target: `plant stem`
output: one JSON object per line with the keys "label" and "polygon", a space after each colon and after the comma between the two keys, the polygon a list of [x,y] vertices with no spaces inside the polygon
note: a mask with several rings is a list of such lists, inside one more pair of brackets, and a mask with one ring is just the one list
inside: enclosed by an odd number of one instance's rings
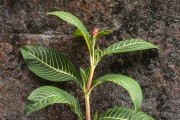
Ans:
{"label": "plant stem", "polygon": [[89,94],[87,94],[86,93],[85,98],[86,112],[86,120],[91,120],[90,107]]}
{"label": "plant stem", "polygon": [[90,66],[91,64],[90,68],[91,66],[90,71],[88,78],[86,87],[85,100],[86,114],[86,120],[91,120],[90,107],[90,98],[89,100],[90,95],[92,82],[95,68],[94,64],[95,60],[94,62],[94,55],[95,57],[94,52],[95,40],[92,47],[92,56],[90,53]]}
{"label": "plant stem", "polygon": [[87,85],[86,87],[86,91],[87,93],[85,95],[85,100],[86,114],[86,120],[91,120],[90,109],[90,103],[89,99],[90,93],[89,91],[91,87],[93,77],[94,73],[94,69],[95,69],[92,65],[91,67],[90,72]]}
{"label": "plant stem", "polygon": [[85,95],[85,103],[86,107],[85,105],[86,109],[86,120],[91,120],[90,107],[90,99],[89,101],[90,92],[89,92],[91,88],[92,81],[94,73],[94,71],[95,67],[93,66],[91,66],[90,73],[89,72],[88,82],[86,87],[86,91],[87,93]]}
{"label": "plant stem", "polygon": [[94,69],[95,69],[92,65],[90,71],[90,72],[87,85],[86,88],[86,92],[88,93],[91,87],[93,77],[94,73]]}

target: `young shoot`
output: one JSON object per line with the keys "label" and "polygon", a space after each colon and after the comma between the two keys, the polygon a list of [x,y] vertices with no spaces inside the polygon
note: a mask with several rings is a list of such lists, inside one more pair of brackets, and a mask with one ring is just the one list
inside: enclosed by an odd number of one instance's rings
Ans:
{"label": "young shoot", "polygon": [[56,16],[70,24],[71,24],[78,28],[72,33],[76,36],[84,37],[89,53],[89,59],[90,57],[89,66],[87,69],[82,69],[80,66],[80,72],[77,72],[69,59],[61,53],[51,48],[40,46],[24,46],[20,48],[20,50],[29,70],[36,74],[38,76],[46,80],[57,82],[68,81],[74,81],[82,90],[84,94],[85,102],[86,113],[84,116],[81,111],[80,106],[76,98],[69,93],[59,88],[51,86],[43,86],[36,89],[31,93],[27,99],[27,102],[25,106],[25,113],[28,114],[39,110],[53,104],[57,103],[61,103],[68,104],[76,115],[79,120],[91,120],[91,111],[90,95],[92,90],[98,85],[105,82],[112,82],[124,88],[128,92],[134,106],[133,108],[121,107],[117,106],[109,109],[103,114],[99,115],[97,112],[94,116],[94,120],[154,120],[153,118],[140,110],[142,102],[142,92],[139,84],[133,79],[129,77],[123,75],[117,74],[109,74],[101,77],[95,80],[93,78],[96,67],[99,61],[105,56],[110,54],[119,53],[123,53],[127,52],[143,50],[148,49],[158,49],[158,47],[153,44],[141,39],[131,39],[120,41],[111,45],[103,50],[96,45],[96,40],[105,35],[111,34],[111,30],[106,30],[94,29],[94,30],[91,36],[86,28],[78,18],[68,12],[60,11],[49,12],[48,15]]}

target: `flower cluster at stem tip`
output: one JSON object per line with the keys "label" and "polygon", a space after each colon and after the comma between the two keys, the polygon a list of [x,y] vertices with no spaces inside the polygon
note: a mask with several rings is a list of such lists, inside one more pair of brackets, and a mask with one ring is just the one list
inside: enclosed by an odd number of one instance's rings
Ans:
{"label": "flower cluster at stem tip", "polygon": [[99,29],[97,28],[95,28],[92,33],[93,37],[97,35],[99,33]]}

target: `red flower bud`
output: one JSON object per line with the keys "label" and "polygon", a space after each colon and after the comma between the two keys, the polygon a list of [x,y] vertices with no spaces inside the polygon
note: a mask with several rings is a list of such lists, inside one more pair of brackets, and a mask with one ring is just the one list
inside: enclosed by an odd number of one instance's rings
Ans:
{"label": "red flower bud", "polygon": [[99,33],[99,29],[97,28],[93,30],[92,35],[94,36],[98,34]]}

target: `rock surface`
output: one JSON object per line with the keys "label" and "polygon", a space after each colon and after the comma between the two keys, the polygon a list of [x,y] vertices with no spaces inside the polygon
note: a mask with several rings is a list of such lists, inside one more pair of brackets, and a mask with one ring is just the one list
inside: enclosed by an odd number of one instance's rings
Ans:
{"label": "rock surface", "polygon": [[[54,48],[62,52],[67,56],[71,58],[76,68],[88,66],[88,55],[84,40],[82,39],[73,38],[71,34],[75,28],[55,17],[45,15],[48,11],[61,10],[70,12],[81,19],[90,32],[95,28],[107,29],[111,29],[113,33],[99,40],[98,43],[102,49],[113,43],[124,39],[133,38],[141,38],[160,46],[160,51],[150,50],[125,54],[118,54],[106,57],[101,61],[96,70],[95,78],[110,73],[114,73],[127,75],[137,80],[140,84],[143,91],[143,101],[142,110],[153,116],[157,120],[180,120],[180,0],[98,0],[76,0],[72,1],[62,0],[6,0],[1,0],[0,3],[0,120],[7,120],[76,120],[76,116],[71,111],[69,107],[65,105],[53,105],[27,116],[24,115],[23,111],[26,100],[29,94],[37,87],[45,85],[54,85],[68,91],[78,99],[83,111],[84,109],[84,101],[81,96],[82,94],[75,84],[71,82],[65,83],[54,83],[43,80],[30,72],[25,64],[19,51],[19,48],[24,45],[40,45]],[[122,89],[114,84],[109,83],[98,86],[93,92],[91,97],[92,109],[92,115],[98,110],[101,113],[111,106],[133,106],[126,92]]]}

